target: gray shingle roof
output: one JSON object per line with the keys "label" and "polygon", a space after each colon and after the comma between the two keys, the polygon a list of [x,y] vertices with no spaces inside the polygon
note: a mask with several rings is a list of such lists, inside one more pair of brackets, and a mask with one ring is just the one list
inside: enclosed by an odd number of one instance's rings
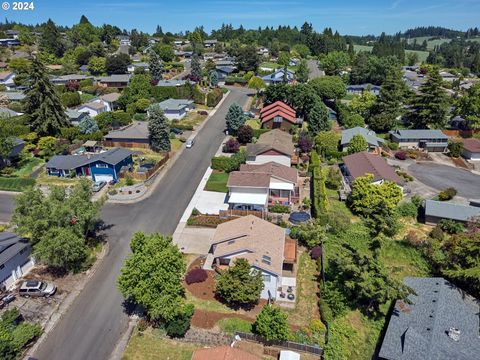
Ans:
{"label": "gray shingle roof", "polygon": [[20,101],[24,99],[25,99],[26,95],[22,92],[18,91],[7,91],[5,92],[0,92],[1,95],[5,95],[9,101]]}
{"label": "gray shingle roof", "polygon": [[19,237],[15,234],[8,232],[0,232],[0,265],[5,264],[20,251],[25,248],[29,246],[27,241]]}
{"label": "gray shingle roof", "polygon": [[378,146],[385,141],[375,135],[377,134],[372,130],[367,129],[362,127],[355,127],[348,129],[342,131],[341,146],[348,145],[353,137],[354,136],[359,134],[363,136],[366,140],[369,145]]}
{"label": "gray shingle roof", "polygon": [[394,130],[389,133],[394,137],[401,140],[418,139],[426,140],[435,139],[441,139],[448,140],[449,137],[440,130],[422,129],[408,129],[404,130]]}
{"label": "gray shingle roof", "polygon": [[159,104],[163,111],[168,110],[180,110],[194,103],[193,102],[192,100],[184,99],[168,99],[159,103]]}
{"label": "gray shingle roof", "polygon": [[438,201],[430,200],[426,200],[425,205],[425,216],[431,216],[460,221],[466,221],[475,216],[480,216],[480,207],[473,206],[469,206],[447,202]]}
{"label": "gray shingle roof", "polygon": [[[380,359],[399,360],[477,360],[480,352],[479,323],[479,313],[480,309],[478,300],[470,296],[443,278],[412,278],[408,277],[404,279],[404,283],[416,292],[408,297],[412,304],[407,304],[402,300],[398,300],[392,313],[379,355]],[[447,335],[451,327],[460,330],[460,336],[457,342]]]}
{"label": "gray shingle roof", "polygon": [[129,74],[113,74],[110,76],[106,77],[102,77],[98,78],[98,81],[103,82],[129,82],[131,75]]}
{"label": "gray shingle roof", "polygon": [[115,165],[129,156],[133,154],[133,152],[127,149],[121,148],[115,148],[105,152],[89,156],[85,155],[58,155],[53,157],[46,163],[45,168],[51,168],[65,170],[71,170],[75,169],[79,167],[88,165],[97,161],[101,161],[111,165]]}
{"label": "gray shingle roof", "polygon": [[105,140],[116,139],[148,139],[149,137],[148,122],[144,121],[135,121],[135,122],[121,129],[117,130],[113,130],[104,136]]}

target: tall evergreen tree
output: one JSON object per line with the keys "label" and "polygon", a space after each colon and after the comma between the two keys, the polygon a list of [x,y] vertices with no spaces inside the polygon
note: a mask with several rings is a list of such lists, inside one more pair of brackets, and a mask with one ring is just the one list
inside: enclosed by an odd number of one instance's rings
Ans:
{"label": "tall evergreen tree", "polygon": [[391,130],[396,124],[398,116],[400,116],[402,112],[402,108],[405,90],[405,86],[402,80],[400,70],[395,67],[389,68],[386,79],[371,111],[371,116],[369,121],[370,126],[376,131],[385,132]]}
{"label": "tall evergreen tree", "polygon": [[99,129],[97,122],[89,116],[86,116],[86,117],[82,119],[78,126],[79,130],[82,134],[91,134],[96,132],[100,130]]}
{"label": "tall evergreen tree", "polygon": [[226,122],[228,131],[232,134],[235,134],[240,127],[244,124],[245,120],[245,118],[242,107],[238,104],[237,103],[233,103],[230,107],[226,116]]}
{"label": "tall evergreen tree", "polygon": [[308,62],[304,59],[302,59],[299,64],[295,73],[296,79],[297,81],[301,83],[305,83],[308,81],[309,73],[309,69],[307,63]]}
{"label": "tall evergreen tree", "polygon": [[442,128],[446,125],[449,108],[449,98],[442,86],[443,80],[439,73],[438,68],[433,68],[428,74],[425,83],[420,87],[421,95],[416,97],[413,102],[413,108],[415,109],[412,115],[411,121],[416,128],[425,128],[429,127],[438,128]]}
{"label": "tall evergreen tree", "polygon": [[152,80],[156,83],[158,83],[161,79],[162,81],[163,66],[161,62],[161,60],[158,54],[154,51],[150,51],[149,66],[149,70]]}
{"label": "tall evergreen tree", "polygon": [[62,127],[69,127],[70,125],[60,100],[55,92],[54,87],[48,77],[45,67],[38,59],[34,58],[31,66],[29,87],[26,93],[25,113],[28,115],[30,128],[42,136],[47,135],[57,135]]}
{"label": "tall evergreen tree", "polygon": [[192,57],[191,64],[191,75],[194,80],[197,81],[201,80],[202,76],[200,61],[198,56],[195,52]]}
{"label": "tall evergreen tree", "polygon": [[55,23],[50,19],[45,23],[42,29],[42,33],[40,41],[40,49],[54,55],[58,57],[62,57],[64,50],[64,46],[60,39],[61,39],[60,33]]}
{"label": "tall evergreen tree", "polygon": [[218,75],[216,70],[211,70],[209,74],[209,78],[210,86],[215,87],[218,85]]}
{"label": "tall evergreen tree", "polygon": [[330,130],[331,126],[328,115],[328,111],[326,107],[322,101],[318,99],[309,110],[307,118],[308,122],[308,130],[311,135],[314,136],[320,131],[326,131]]}
{"label": "tall evergreen tree", "polygon": [[170,130],[168,120],[165,116],[164,113],[159,104],[155,104],[150,106],[148,110],[148,120],[149,122],[148,127],[149,131],[150,145],[154,151],[163,152],[169,152],[171,149],[171,145],[169,136],[170,134]]}

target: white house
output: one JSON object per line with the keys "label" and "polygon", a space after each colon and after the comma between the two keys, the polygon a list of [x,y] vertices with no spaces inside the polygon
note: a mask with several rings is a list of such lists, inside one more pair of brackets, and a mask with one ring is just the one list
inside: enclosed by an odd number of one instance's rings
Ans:
{"label": "white house", "polygon": [[87,103],[83,104],[79,106],[76,110],[77,112],[81,112],[88,113],[90,117],[94,117],[101,113],[109,111],[106,104],[102,101],[98,99]]}
{"label": "white house", "polygon": [[224,269],[234,265],[235,260],[241,258],[247,260],[251,266],[252,271],[258,271],[262,273],[264,287],[260,297],[264,299],[277,299],[277,289],[282,285],[282,270],[292,271],[296,260],[297,247],[296,242],[285,238],[285,229],[252,215],[248,215],[219,225],[216,229],[210,250],[206,260],[204,268],[214,267]]}
{"label": "white house", "polygon": [[16,75],[14,72],[0,72],[0,85],[4,85],[5,86],[7,90],[11,90],[15,88],[16,86],[14,82],[14,79]]}
{"label": "white house", "polygon": [[188,112],[194,108],[194,104],[192,100],[184,99],[168,99],[158,103],[164,112],[166,117],[171,120],[179,120],[185,117]]}

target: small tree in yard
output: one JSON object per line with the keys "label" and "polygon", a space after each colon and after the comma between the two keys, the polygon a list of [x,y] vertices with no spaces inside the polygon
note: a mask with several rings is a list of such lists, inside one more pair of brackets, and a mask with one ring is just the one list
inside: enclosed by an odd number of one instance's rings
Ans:
{"label": "small tree in yard", "polygon": [[228,131],[232,134],[236,134],[236,133],[241,126],[245,123],[245,118],[242,107],[239,104],[235,103],[230,106],[230,107],[226,116],[226,122]]}
{"label": "small tree in yard", "polygon": [[223,271],[218,279],[215,291],[217,295],[224,299],[229,304],[233,306],[239,306],[250,305],[258,301],[264,285],[261,272],[254,270],[253,272],[250,265],[247,260],[240,258],[236,260],[234,265]]}
{"label": "small tree in yard", "polygon": [[288,316],[280,308],[269,305],[265,305],[262,310],[258,315],[254,324],[253,325],[253,331],[258,334],[264,337],[268,341],[279,340],[281,341],[288,340],[290,333],[288,324],[287,320]]}
{"label": "small tree in yard", "polygon": [[79,131],[83,134],[91,134],[99,131],[99,128],[97,122],[89,116],[88,115],[84,118],[83,118],[79,124]]}
{"label": "small tree in yard", "polygon": [[353,136],[348,145],[348,154],[352,154],[364,151],[368,149],[368,144],[366,140],[361,134],[358,134]]}
{"label": "small tree in yard", "polygon": [[239,151],[240,147],[240,145],[237,139],[233,138],[230,138],[225,144],[224,148],[224,152],[229,153],[236,153]]}
{"label": "small tree in yard", "polygon": [[459,141],[449,141],[448,145],[448,149],[450,153],[451,156],[457,158],[462,155],[464,145],[463,142]]}
{"label": "small tree in yard", "polygon": [[240,143],[245,144],[252,142],[253,134],[253,130],[250,126],[246,125],[242,125],[238,130],[237,133],[237,137]]}
{"label": "small tree in yard", "polygon": [[313,139],[310,137],[309,133],[305,132],[301,132],[299,135],[298,141],[298,145],[300,149],[303,153],[308,153],[312,150],[314,143]]}
{"label": "small tree in yard", "polygon": [[149,72],[154,83],[158,83],[158,81],[162,80],[163,66],[161,62],[161,60],[158,54],[154,51],[150,51],[149,68]]}
{"label": "small tree in yard", "polygon": [[150,135],[150,144],[153,150],[156,151],[169,152],[171,149],[170,136],[170,130],[167,119],[164,114],[159,104],[155,104],[149,107],[148,116],[148,120],[149,122],[148,127]]}
{"label": "small tree in yard", "polygon": [[308,123],[308,129],[310,133],[314,136],[320,131],[326,131],[330,130],[331,126],[330,121],[328,115],[328,111],[326,107],[319,98],[314,103],[307,115]]}
{"label": "small tree in yard", "polygon": [[217,86],[219,81],[218,79],[218,75],[216,70],[211,70],[209,74],[209,78],[210,86],[215,87]]}

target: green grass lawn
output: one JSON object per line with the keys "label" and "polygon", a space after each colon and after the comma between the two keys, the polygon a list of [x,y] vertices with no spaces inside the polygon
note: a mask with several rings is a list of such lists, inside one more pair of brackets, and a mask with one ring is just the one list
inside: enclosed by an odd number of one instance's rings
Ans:
{"label": "green grass lawn", "polygon": [[24,162],[20,168],[15,171],[12,175],[19,177],[28,177],[34,169],[35,168],[43,164],[44,160],[39,158],[33,157],[31,157]]}
{"label": "green grass lawn", "polygon": [[222,331],[229,334],[233,334],[237,331],[241,332],[250,333],[252,332],[252,323],[248,321],[238,318],[225,318],[220,320],[219,320],[217,324]]}
{"label": "green grass lawn", "polygon": [[19,192],[23,191],[29,187],[33,186],[35,183],[35,179],[21,178],[16,177],[8,178],[0,177],[0,190],[7,191],[14,191]]}
{"label": "green grass lawn", "polygon": [[161,337],[156,329],[149,328],[140,334],[137,330],[134,331],[126,349],[122,357],[122,360],[155,360],[159,359],[166,360],[190,360],[195,349],[202,348],[202,345],[179,342]]}
{"label": "green grass lawn", "polygon": [[228,173],[218,172],[213,172],[207,181],[205,188],[206,191],[212,191],[217,192],[226,193],[228,192],[227,183],[229,174]]}
{"label": "green grass lawn", "polygon": [[[278,64],[279,63],[271,62],[262,62],[259,67],[263,67],[272,69],[273,70],[281,68],[283,68],[283,66]],[[288,66],[287,68],[292,71],[295,71],[297,67],[298,66]]]}
{"label": "green grass lawn", "polygon": [[95,96],[91,94],[86,93],[82,93],[80,96],[81,101],[82,105],[84,103],[86,103],[93,99]]}
{"label": "green grass lawn", "polygon": [[177,139],[171,139],[171,151],[174,152],[178,151],[182,146],[184,144],[180,140],[176,138]]}
{"label": "green grass lawn", "polygon": [[[427,58],[429,53],[428,51],[419,51],[409,50],[405,50],[406,54],[411,53],[417,53],[418,57],[420,62],[426,61]],[[361,45],[354,45],[354,48],[355,52],[371,52],[373,48],[373,46]]]}
{"label": "green grass lawn", "polygon": [[245,125],[247,125],[251,127],[253,129],[260,129],[261,125],[259,120],[257,119],[248,119],[247,121],[246,119]]}

